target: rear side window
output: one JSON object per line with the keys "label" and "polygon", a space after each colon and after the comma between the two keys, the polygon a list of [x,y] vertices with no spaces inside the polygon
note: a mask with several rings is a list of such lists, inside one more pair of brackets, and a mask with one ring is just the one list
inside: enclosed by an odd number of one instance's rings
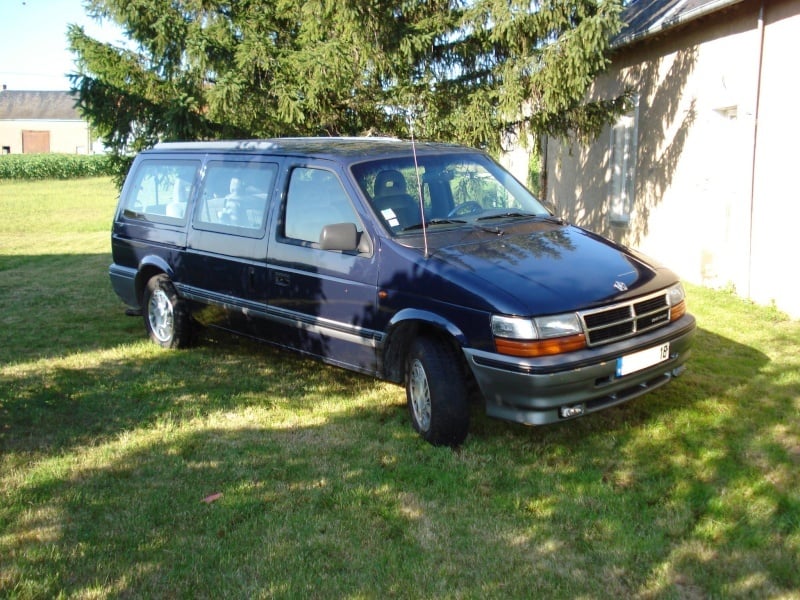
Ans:
{"label": "rear side window", "polygon": [[162,160],[146,160],[139,163],[134,178],[123,207],[123,213],[126,218],[174,224],[186,223],[187,210],[193,184],[201,161],[170,159]]}
{"label": "rear side window", "polygon": [[252,161],[209,161],[206,166],[206,172],[201,186],[194,226],[199,229],[228,232],[248,236],[259,235],[263,229],[267,212],[267,205],[277,171],[277,164]]}

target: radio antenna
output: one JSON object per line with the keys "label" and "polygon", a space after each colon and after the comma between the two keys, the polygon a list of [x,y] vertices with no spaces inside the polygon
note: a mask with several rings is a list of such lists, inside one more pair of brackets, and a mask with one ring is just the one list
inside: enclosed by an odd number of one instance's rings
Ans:
{"label": "radio antenna", "polygon": [[413,114],[409,114],[409,124],[415,172],[417,183],[417,194],[422,230],[424,245],[424,258],[429,258],[427,232],[427,226],[424,211],[424,205],[422,187],[416,150],[416,146],[414,132],[414,119]]}

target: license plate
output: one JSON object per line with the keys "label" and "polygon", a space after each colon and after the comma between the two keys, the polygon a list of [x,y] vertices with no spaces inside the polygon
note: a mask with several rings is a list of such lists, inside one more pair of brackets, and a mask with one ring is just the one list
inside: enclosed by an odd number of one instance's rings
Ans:
{"label": "license plate", "polygon": [[659,346],[650,348],[618,358],[616,366],[616,376],[621,377],[644,369],[665,361],[670,357],[670,344],[668,342]]}

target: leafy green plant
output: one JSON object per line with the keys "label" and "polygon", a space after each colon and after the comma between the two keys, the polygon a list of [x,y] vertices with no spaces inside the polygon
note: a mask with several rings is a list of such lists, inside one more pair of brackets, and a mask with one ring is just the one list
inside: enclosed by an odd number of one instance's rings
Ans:
{"label": "leafy green plant", "polygon": [[18,154],[0,155],[0,180],[7,179],[39,180],[48,179],[71,179],[83,177],[90,177],[114,175],[118,169],[115,166],[111,155],[89,155],[44,153],[42,154]]}

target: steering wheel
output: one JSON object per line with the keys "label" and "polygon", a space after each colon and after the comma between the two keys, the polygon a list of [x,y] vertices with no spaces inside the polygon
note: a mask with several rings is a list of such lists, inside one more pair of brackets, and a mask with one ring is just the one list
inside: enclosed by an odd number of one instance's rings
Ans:
{"label": "steering wheel", "polygon": [[457,206],[448,213],[448,217],[465,216],[482,213],[484,209],[481,204],[476,201],[467,201]]}

